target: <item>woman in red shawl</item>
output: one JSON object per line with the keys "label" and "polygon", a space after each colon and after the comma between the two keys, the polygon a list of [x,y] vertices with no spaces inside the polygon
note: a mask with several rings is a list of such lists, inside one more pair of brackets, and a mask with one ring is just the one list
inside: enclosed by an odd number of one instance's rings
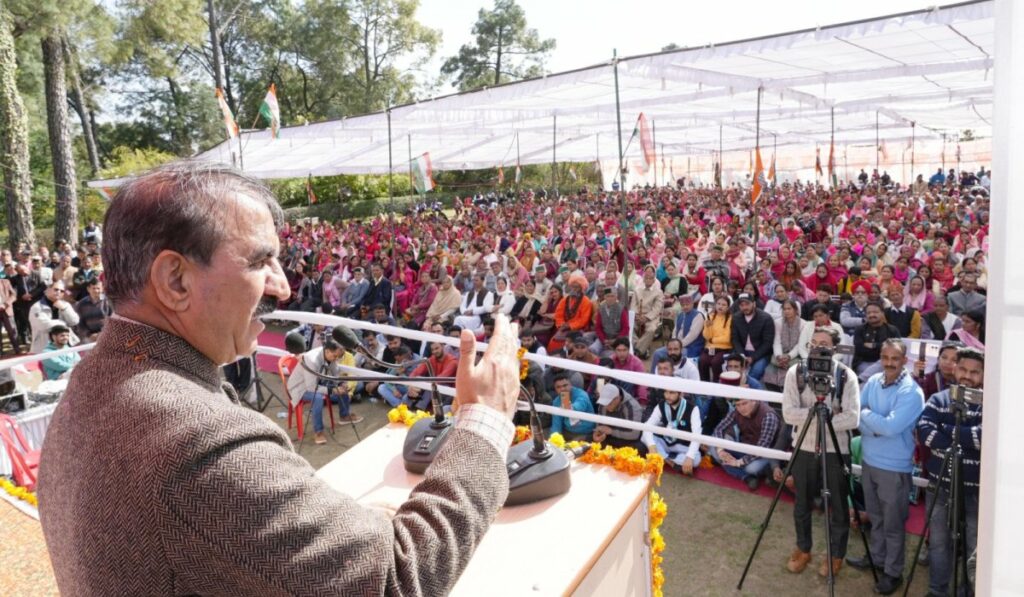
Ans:
{"label": "woman in red shawl", "polygon": [[931,265],[931,270],[933,282],[933,287],[936,283],[945,295],[955,283],[955,277],[951,268],[947,266],[945,255],[938,252],[932,256]]}
{"label": "woman in red shawl", "polygon": [[808,290],[812,292],[817,292],[817,289],[820,284],[827,284],[831,287],[835,288],[835,281],[831,275],[830,275],[828,266],[824,264],[819,264],[816,269],[815,273],[805,279],[805,284]]}

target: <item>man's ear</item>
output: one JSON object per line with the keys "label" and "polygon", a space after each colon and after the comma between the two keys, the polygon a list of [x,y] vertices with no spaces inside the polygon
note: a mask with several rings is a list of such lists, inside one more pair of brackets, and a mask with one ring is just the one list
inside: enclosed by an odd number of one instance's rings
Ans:
{"label": "man's ear", "polygon": [[163,307],[172,311],[179,312],[185,311],[190,305],[192,297],[194,275],[193,277],[194,264],[181,254],[170,250],[164,250],[157,255],[152,264],[150,271],[150,282],[157,298]]}

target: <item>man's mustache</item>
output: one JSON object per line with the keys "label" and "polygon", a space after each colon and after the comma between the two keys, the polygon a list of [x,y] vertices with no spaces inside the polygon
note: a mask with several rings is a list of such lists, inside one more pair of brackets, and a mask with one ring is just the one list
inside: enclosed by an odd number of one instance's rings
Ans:
{"label": "man's mustache", "polygon": [[254,317],[259,317],[274,312],[277,308],[277,298],[268,295],[261,298],[254,313]]}

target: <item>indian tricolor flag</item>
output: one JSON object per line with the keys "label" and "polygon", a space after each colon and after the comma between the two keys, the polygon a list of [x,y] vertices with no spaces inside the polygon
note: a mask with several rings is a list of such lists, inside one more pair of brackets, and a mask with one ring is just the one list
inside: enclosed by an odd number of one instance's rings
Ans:
{"label": "indian tricolor flag", "polygon": [[280,127],[280,112],[276,94],[276,86],[272,83],[269,88],[264,100],[259,109],[259,113],[266,121],[271,130],[272,138],[278,138]]}
{"label": "indian tricolor flag", "polygon": [[751,201],[754,205],[761,196],[764,189],[768,186],[759,149],[758,147],[755,151],[755,159],[753,180],[751,190]]}
{"label": "indian tricolor flag", "polygon": [[413,183],[417,192],[422,194],[434,189],[434,182],[432,178],[432,168],[428,151],[412,161]]}
{"label": "indian tricolor flag", "polygon": [[774,152],[772,158],[770,165],[767,177],[768,180],[770,180],[773,186],[777,184],[776,165],[776,157]]}
{"label": "indian tricolor flag", "polygon": [[239,128],[232,114],[221,89],[217,87],[216,92],[216,96],[220,110],[221,110],[228,139],[232,139],[237,137],[239,133]]}
{"label": "indian tricolor flag", "polygon": [[497,184],[500,185],[504,184],[504,170],[503,165],[499,165],[497,169]]}

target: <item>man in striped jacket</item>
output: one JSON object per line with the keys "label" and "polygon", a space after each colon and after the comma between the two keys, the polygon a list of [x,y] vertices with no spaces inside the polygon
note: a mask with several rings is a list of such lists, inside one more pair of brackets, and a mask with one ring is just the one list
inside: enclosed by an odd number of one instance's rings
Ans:
{"label": "man in striped jacket", "polygon": [[[953,400],[948,389],[929,397],[916,429],[919,442],[932,450],[926,466],[930,477],[938,479],[938,488],[928,495],[928,503],[938,500],[928,524],[930,536],[929,551],[929,594],[944,595],[948,593],[948,587],[956,560],[952,550],[951,533],[948,525],[949,519],[950,476],[948,470],[941,470],[945,452],[958,443],[962,452],[962,469],[964,510],[966,517],[966,554],[972,554],[976,548],[978,525],[980,454],[982,438],[982,405],[978,403],[960,403]],[[958,350],[955,374],[958,385],[968,388],[982,389],[984,379],[984,353],[973,348],[965,347]],[[956,429],[956,410],[963,412],[960,429]]]}

